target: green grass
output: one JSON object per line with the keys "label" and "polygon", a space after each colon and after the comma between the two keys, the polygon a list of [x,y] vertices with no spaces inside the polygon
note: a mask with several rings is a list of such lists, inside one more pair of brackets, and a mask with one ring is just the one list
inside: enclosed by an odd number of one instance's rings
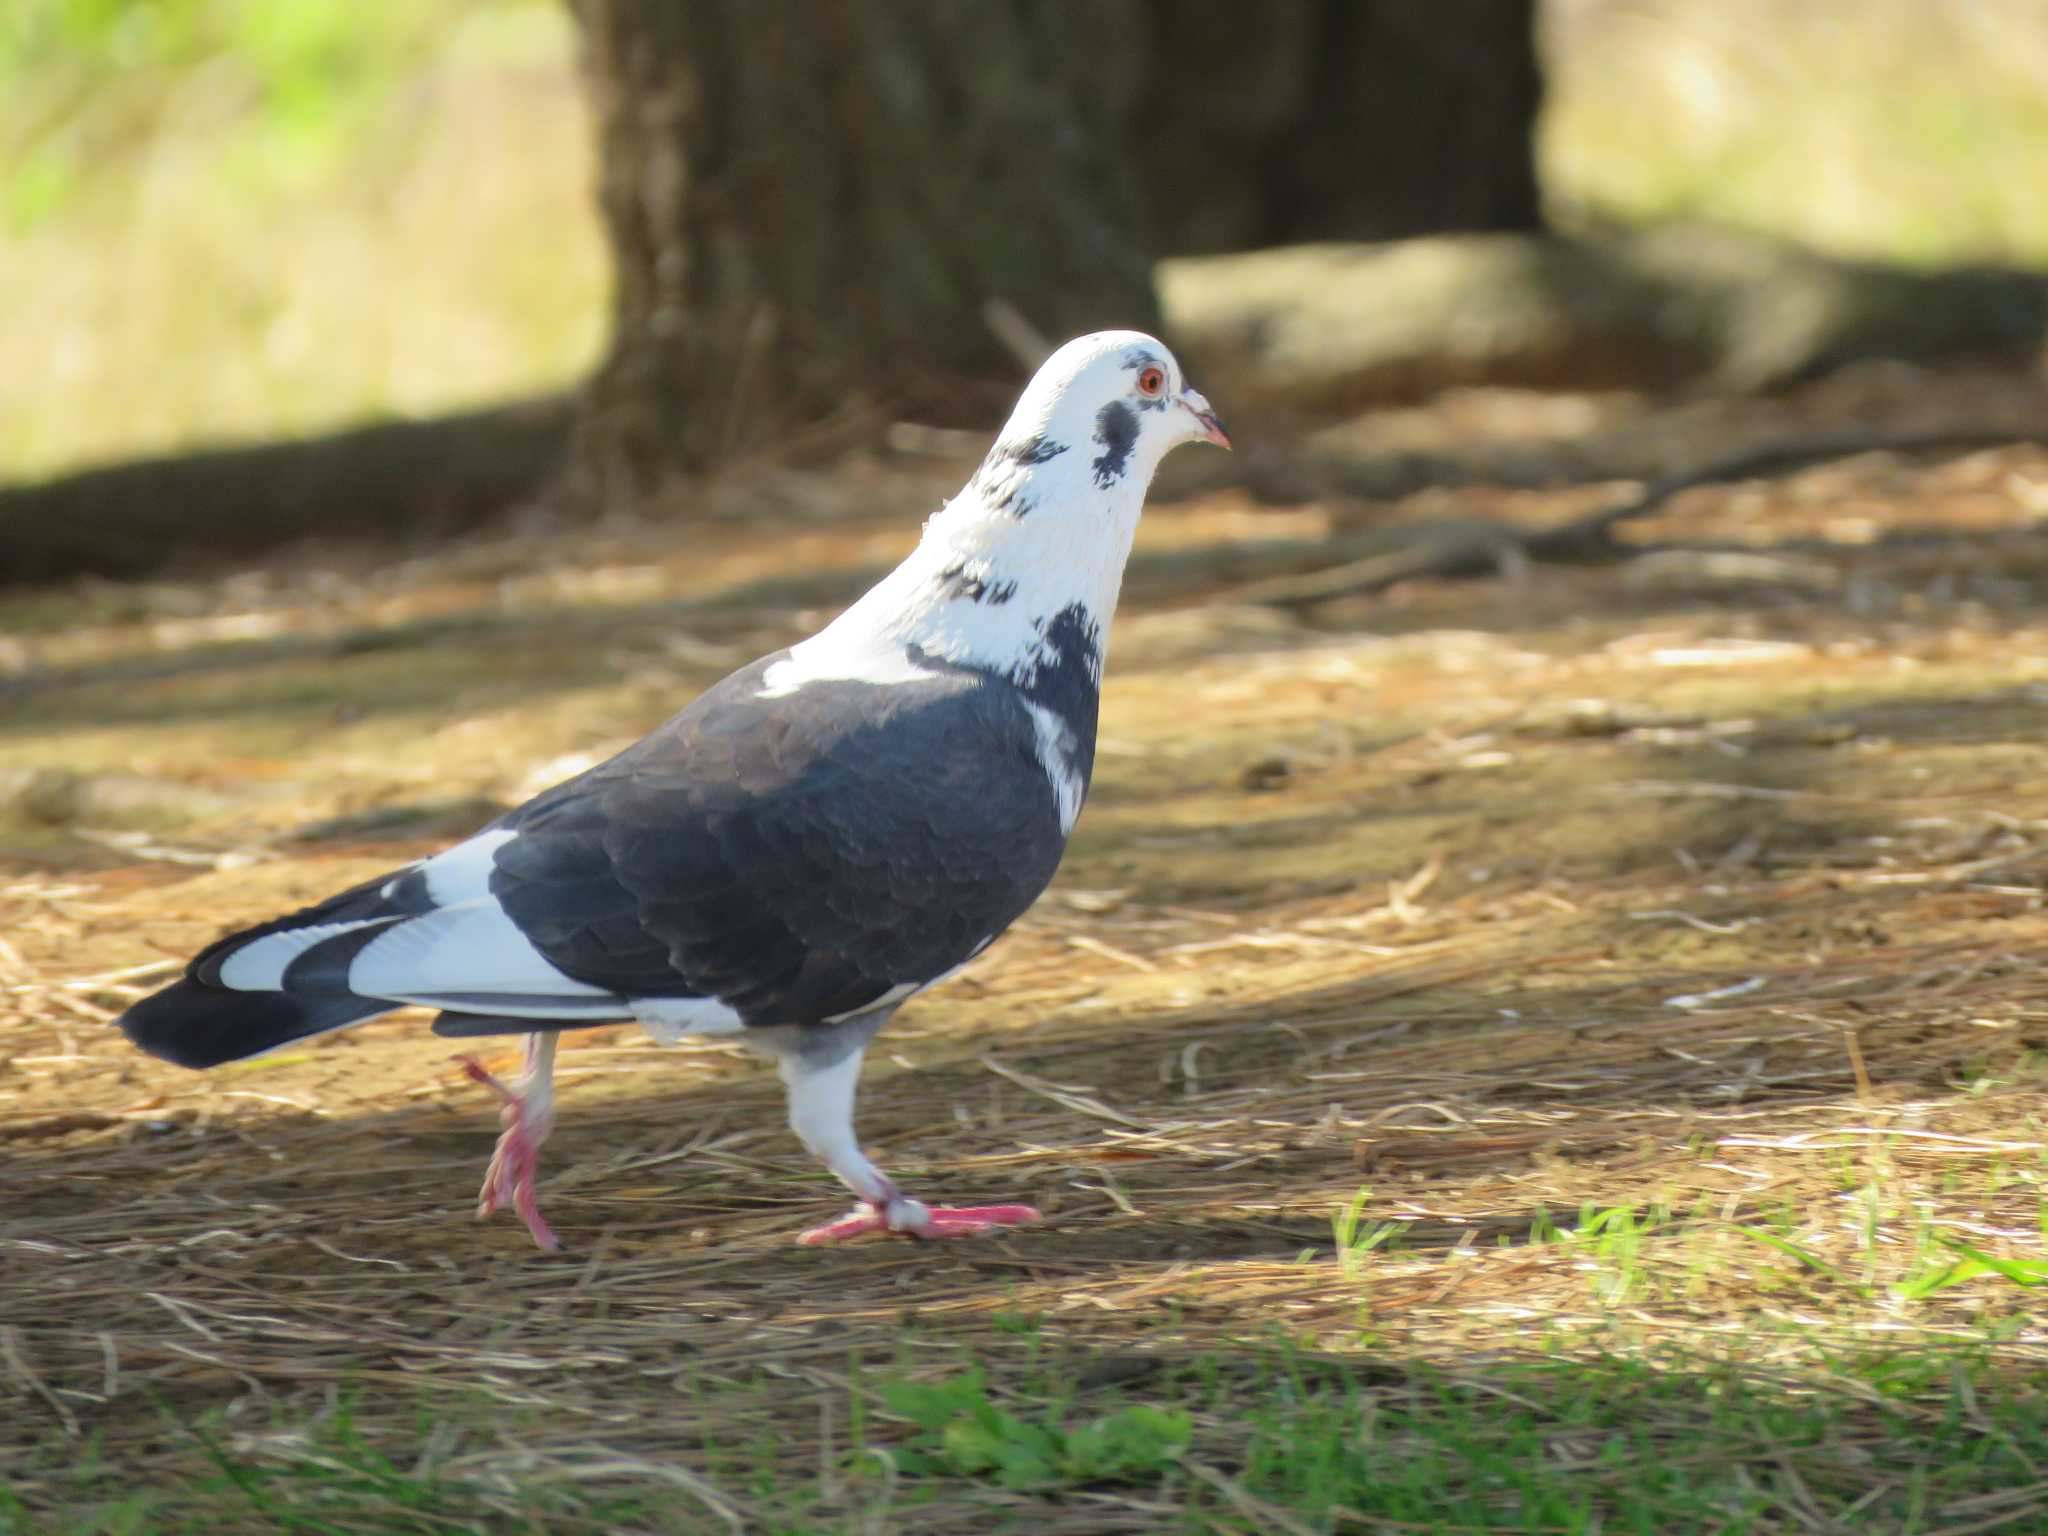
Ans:
{"label": "green grass", "polygon": [[1090,1359],[1064,1349],[855,1383],[845,1442],[823,1464],[772,1435],[661,1459],[608,1454],[598,1433],[560,1425],[505,1425],[423,1400],[414,1441],[373,1440],[342,1406],[316,1422],[233,1439],[216,1423],[166,1423],[189,1446],[191,1475],[181,1486],[124,1490],[118,1470],[87,1455],[31,1503],[0,1490],[0,1529],[49,1536],[261,1530],[290,1533],[747,1529],[806,1534],[915,1523],[927,1529],[1029,1530],[1052,1509],[1096,1508],[1102,1520],[1066,1529],[1238,1532],[1341,1530],[1693,1533],[1845,1528],[1874,1533],[2038,1530],[2048,1515],[2037,1469],[2048,1455],[2041,1380],[1999,1367],[1991,1342],[1813,1355],[1801,1369],[1749,1369],[1727,1355],[1567,1355],[1431,1362],[1309,1355],[1280,1344],[1162,1359],[1142,1390],[1088,1386]]}
{"label": "green grass", "polygon": [[1192,1417],[1185,1408],[1137,1404],[1073,1423],[1056,1407],[1018,1414],[998,1406],[990,1396],[983,1371],[974,1369],[935,1384],[899,1379],[882,1388],[882,1405],[890,1416],[916,1425],[918,1432],[891,1455],[894,1466],[915,1478],[946,1476],[987,1479],[1007,1488],[1042,1489],[1156,1481],[1183,1458],[1192,1435]]}

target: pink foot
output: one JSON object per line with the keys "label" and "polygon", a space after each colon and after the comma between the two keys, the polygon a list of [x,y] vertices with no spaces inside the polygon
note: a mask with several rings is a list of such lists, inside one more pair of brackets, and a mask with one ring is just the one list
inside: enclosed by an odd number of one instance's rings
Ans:
{"label": "pink foot", "polygon": [[548,1131],[545,1125],[529,1129],[526,1103],[473,1058],[462,1058],[466,1074],[498,1095],[502,1102],[501,1114],[502,1132],[485,1175],[479,1198],[478,1217],[487,1217],[506,1204],[510,1203],[542,1250],[556,1251],[561,1246],[538,1208],[535,1185],[539,1149]]}
{"label": "pink foot", "polygon": [[973,1207],[920,1207],[917,1202],[904,1200],[897,1204],[898,1222],[892,1225],[886,1208],[864,1200],[842,1218],[802,1232],[796,1241],[806,1246],[831,1244],[872,1232],[898,1232],[921,1240],[983,1235],[999,1227],[1026,1224],[1042,1220],[1040,1211],[1027,1205],[997,1205]]}

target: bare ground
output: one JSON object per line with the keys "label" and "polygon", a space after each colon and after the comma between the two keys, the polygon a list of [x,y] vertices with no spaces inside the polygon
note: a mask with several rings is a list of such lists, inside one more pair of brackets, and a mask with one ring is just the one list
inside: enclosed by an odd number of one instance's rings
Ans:
{"label": "bare ground", "polygon": [[[1628,532],[1644,552],[1610,565],[1524,570],[1286,614],[1233,602],[1251,544],[1469,517],[1547,527],[1617,489],[1429,491],[1398,504],[1259,507],[1225,492],[1151,511],[1112,652],[1096,790],[1056,889],[963,979],[911,1006],[870,1056],[860,1126],[877,1158],[930,1197],[1037,1201],[1048,1222],[983,1242],[798,1250],[790,1236],[842,1202],[784,1129],[775,1080],[739,1048],[660,1049],[630,1029],[567,1036],[543,1201],[570,1251],[539,1255],[514,1222],[470,1220],[497,1115],[413,1014],[201,1077],[135,1055],[106,1022],[210,936],[417,855],[649,726],[733,664],[803,632],[897,555],[958,466],[764,473],[718,492],[720,505],[770,507],[748,523],[525,533],[386,564],[321,559],[220,581],[14,595],[0,618],[0,1467],[32,1508],[65,1506],[87,1441],[134,1486],[190,1479],[205,1462],[180,1426],[205,1421],[246,1455],[286,1457],[342,1393],[383,1444],[417,1442],[423,1401],[449,1421],[466,1465],[574,1477],[663,1468],[708,1528],[751,1528],[768,1495],[719,1474],[718,1446],[753,1445],[762,1465],[838,1486],[850,1368],[1013,1356],[1019,1326],[1106,1381],[1227,1342],[1277,1336],[1368,1365],[1420,1360],[1483,1382],[1490,1361],[1536,1349],[1708,1353],[1791,1373],[1814,1341],[1995,1343],[2001,1370],[2039,1371],[2048,1343],[2021,1290],[1994,1276],[1909,1295],[1955,1240],[2016,1262],[2042,1258],[2048,992],[2034,958],[2047,935],[2048,452],[2016,447],[1938,463],[1869,456],[1769,483],[1698,490]],[[1800,428],[2039,415],[2038,380],[1884,372],[1726,408],[1467,395],[1362,432],[1666,433],[1714,449]],[[1011,1497],[1042,1529],[1149,1530],[1136,1506]],[[1332,1260],[1331,1214],[1366,1187],[1365,1219],[1405,1224],[1366,1264]],[[1652,1230],[1627,1250],[1528,1239],[1625,1205]],[[991,1528],[935,1509],[920,1529]]]}

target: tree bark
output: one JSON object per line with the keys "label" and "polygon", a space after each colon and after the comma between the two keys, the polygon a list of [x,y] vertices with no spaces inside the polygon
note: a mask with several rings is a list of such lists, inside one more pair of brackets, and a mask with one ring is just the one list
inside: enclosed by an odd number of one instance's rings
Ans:
{"label": "tree bark", "polygon": [[1050,340],[1109,325],[1151,326],[1157,313],[1126,160],[1117,154],[1114,127],[1131,94],[1146,14],[1116,0],[877,4],[853,0],[578,0],[603,157],[601,199],[617,266],[613,352],[586,394],[578,451],[592,494],[635,501],[685,473],[869,403],[955,418],[986,414],[986,400],[962,401],[962,384],[1015,377],[1019,365],[985,317],[1000,304]]}
{"label": "tree bark", "polygon": [[1158,32],[1152,64],[1130,135],[1141,167],[1149,235],[1159,256],[1240,251],[1300,242],[1389,240],[1422,234],[1535,230],[1542,223],[1534,154],[1534,130],[1542,96],[1533,0],[1275,0],[1250,8],[1240,0],[1175,0],[1147,11]]}
{"label": "tree bark", "polygon": [[1149,264],[1156,255],[1330,239],[1384,239],[1417,232],[1532,229],[1539,221],[1532,143],[1540,92],[1530,0],[1274,0],[1253,9],[1233,0],[738,0],[576,0],[603,152],[601,199],[616,259],[613,351],[588,392],[578,432],[579,490],[597,500],[641,501],[671,480],[869,404],[952,420],[985,419],[1016,382],[1019,360],[988,319],[999,308],[1051,343],[1088,329],[1156,323]]}
{"label": "tree bark", "polygon": [[1093,328],[1159,325],[1153,258],[1306,241],[1385,239],[1417,232],[1526,230],[1538,221],[1531,143],[1540,87],[1527,0],[805,0],[577,0],[603,157],[600,199],[615,254],[614,338],[609,358],[579,399],[92,471],[45,484],[0,489],[0,583],[84,572],[138,574],[161,562],[243,555],[295,538],[453,533],[540,487],[570,439],[568,491],[587,505],[632,505],[681,476],[836,420],[855,426],[871,408],[983,427],[1009,403],[1025,361],[988,318],[1007,314],[1048,344]]}

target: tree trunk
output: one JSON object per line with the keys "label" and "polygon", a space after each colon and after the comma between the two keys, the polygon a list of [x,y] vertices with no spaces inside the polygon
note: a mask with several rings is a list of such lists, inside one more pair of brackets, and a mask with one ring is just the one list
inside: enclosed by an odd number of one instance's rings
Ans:
{"label": "tree trunk", "polygon": [[1155,256],[1311,240],[1388,238],[1423,231],[1528,229],[1539,221],[1531,136],[1540,94],[1531,0],[1278,0],[1251,8],[1236,0],[823,0],[577,0],[603,154],[602,202],[617,262],[613,352],[589,390],[579,430],[580,490],[601,500],[640,500],[674,478],[866,406],[985,422],[1020,371],[988,316],[1005,310],[1049,342],[1103,326],[1155,323],[1150,267]]}
{"label": "tree trunk", "polygon": [[1535,0],[1269,0],[1253,8],[1238,0],[1175,0],[1148,9],[1159,35],[1130,138],[1142,168],[1148,232],[1160,257],[1238,251],[1302,242],[1387,240],[1423,234],[1533,230],[1541,226],[1533,134],[1543,92],[1535,44]]}
{"label": "tree trunk", "polygon": [[1147,15],[1115,0],[979,0],[975,3],[864,3],[860,0],[578,0],[603,157],[601,197],[617,264],[613,351],[587,393],[578,456],[596,496],[638,500],[671,478],[867,404],[986,419],[985,398],[962,410],[962,382],[1015,379],[1020,366],[986,318],[1002,305],[1049,340],[1107,326],[1155,323],[1150,267],[1114,129],[1134,90]]}
{"label": "tree trunk", "polygon": [[[866,406],[984,427],[1008,405],[1024,366],[988,318],[1008,314],[1049,343],[1101,326],[1155,326],[1154,258],[1310,241],[1376,240],[1422,232],[1526,230],[1538,221],[1531,144],[1539,93],[1530,0],[811,0],[572,0],[581,17],[603,158],[601,196],[617,269],[612,354],[581,398],[87,472],[48,484],[0,488],[0,583],[78,573],[137,574],[161,561],[250,554],[288,538],[454,532],[537,490],[571,441],[569,489],[587,504],[632,504],[683,475],[834,419],[858,426]],[[1270,360],[1305,329],[1277,321],[1249,350]],[[1295,296],[1341,344],[1352,329]],[[1209,336],[1206,306],[1183,341]]]}

